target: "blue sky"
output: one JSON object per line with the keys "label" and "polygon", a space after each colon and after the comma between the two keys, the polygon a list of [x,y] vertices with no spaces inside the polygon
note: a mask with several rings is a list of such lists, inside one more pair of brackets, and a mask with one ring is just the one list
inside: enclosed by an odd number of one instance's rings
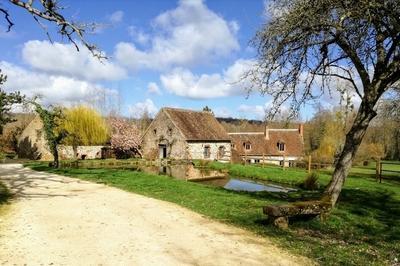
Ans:
{"label": "blue sky", "polygon": [[[215,1],[188,0],[176,1],[159,0],[141,1],[118,0],[114,1],[82,1],[62,0],[62,5],[66,7],[65,16],[77,21],[101,23],[94,33],[87,35],[87,39],[101,48],[111,58],[103,63],[98,62],[83,48],[78,54],[72,45],[58,36],[53,25],[48,25],[53,41],[52,45],[48,40],[45,33],[29,14],[7,3],[2,3],[10,12],[15,25],[10,33],[5,33],[6,25],[5,20],[0,26],[0,69],[9,76],[5,88],[10,91],[18,89],[29,96],[42,95],[44,103],[71,105],[82,103],[89,103],[106,112],[112,109],[118,109],[126,116],[139,117],[146,108],[153,116],[161,107],[168,106],[195,109],[201,109],[207,105],[219,116],[242,118],[263,119],[264,110],[271,104],[269,97],[256,92],[246,97],[244,89],[246,82],[238,82],[245,71],[254,63],[255,51],[248,43],[265,20],[264,0],[238,1],[221,0]],[[303,119],[311,118],[312,110],[310,106],[301,111]]]}

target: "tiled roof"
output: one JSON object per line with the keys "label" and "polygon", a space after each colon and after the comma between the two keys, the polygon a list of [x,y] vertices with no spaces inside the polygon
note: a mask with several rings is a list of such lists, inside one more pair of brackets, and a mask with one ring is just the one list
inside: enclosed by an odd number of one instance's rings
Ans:
{"label": "tiled roof", "polygon": [[175,125],[182,133],[187,140],[200,141],[208,140],[215,141],[230,141],[230,138],[227,133],[223,127],[216,119],[212,113],[204,111],[196,111],[174,108],[161,108],[170,118]]}
{"label": "tiled roof", "polygon": [[[269,139],[266,139],[264,132],[252,132],[230,133],[229,134],[236,149],[239,154],[244,155],[246,151],[246,155],[254,155],[277,156],[281,155],[290,156],[299,156],[303,155],[303,140],[298,130],[292,129],[269,129],[268,131]],[[277,145],[279,141],[285,143],[285,151],[279,151]],[[245,143],[250,143],[252,149],[248,150],[245,150]]]}

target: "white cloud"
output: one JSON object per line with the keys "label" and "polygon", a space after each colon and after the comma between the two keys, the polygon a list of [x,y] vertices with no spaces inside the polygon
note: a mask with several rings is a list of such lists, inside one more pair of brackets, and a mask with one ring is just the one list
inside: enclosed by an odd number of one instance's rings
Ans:
{"label": "white cloud", "polygon": [[213,108],[212,110],[214,113],[216,117],[221,117],[225,118],[232,117],[231,111],[227,108],[223,107],[216,107],[218,108]]}
{"label": "white cloud", "polygon": [[29,97],[41,95],[44,104],[58,104],[66,106],[73,104],[82,103],[96,104],[96,98],[100,95],[115,95],[117,92],[87,81],[78,80],[73,78],[62,76],[45,74],[27,70],[4,61],[0,61],[0,67],[7,76],[7,81],[4,85],[4,88],[8,91],[19,91],[23,94]]}
{"label": "white cloud", "polygon": [[127,29],[128,33],[134,41],[142,45],[146,45],[150,40],[150,35],[141,30],[134,26],[129,26]]}
{"label": "white cloud", "polygon": [[244,90],[248,81],[244,78],[244,74],[252,65],[254,61],[240,59],[221,73],[196,75],[187,69],[180,68],[176,68],[172,71],[166,74],[161,75],[160,80],[167,91],[176,95],[193,99],[206,99],[245,94]]}
{"label": "white cloud", "polygon": [[116,11],[110,15],[108,17],[109,21],[113,24],[116,24],[122,22],[124,16],[124,12],[120,10],[119,10],[117,11]]}
{"label": "white cloud", "polygon": [[22,50],[22,56],[25,62],[35,69],[43,71],[49,74],[62,75],[77,79],[84,79],[92,81],[101,80],[117,80],[126,77],[126,72],[123,68],[108,60],[104,60],[101,62],[90,53],[86,48],[82,47],[79,52],[76,49],[72,44],[51,43],[47,41],[32,40],[25,43]]}
{"label": "white cloud", "polygon": [[243,115],[247,118],[252,117],[256,117],[254,118],[262,120],[265,118],[266,108],[268,107],[261,105],[247,105],[243,104],[239,106],[237,111]]}
{"label": "white cloud", "polygon": [[[219,15],[210,10],[201,0],[182,0],[176,9],[170,10],[163,13],[156,17],[153,21],[154,32],[151,36],[151,44],[148,49],[140,50],[132,43],[122,42],[116,45],[115,56],[122,64],[136,70],[143,68],[161,70],[176,66],[188,66],[209,61],[218,57],[230,55],[228,54],[239,49],[239,44],[236,38],[236,33],[239,28],[238,22],[234,21],[228,22]],[[142,41],[137,41],[143,45],[148,35],[142,33]]]}
{"label": "white cloud", "polygon": [[160,89],[158,85],[156,83],[152,82],[150,82],[147,87],[147,92],[151,94],[161,95],[162,94]]}
{"label": "white cloud", "polygon": [[[261,120],[267,119],[266,118],[268,110],[269,112],[273,106],[273,102],[274,101],[270,100],[263,105],[249,105],[243,104],[238,107],[237,111],[244,117],[249,118],[253,118]],[[274,118],[277,119],[286,117],[289,115],[290,109],[286,104],[284,104],[280,106],[279,111]]]}
{"label": "white cloud", "polygon": [[158,109],[155,105],[151,99],[146,99],[146,100],[142,102],[138,102],[129,107],[129,111],[131,115],[135,118],[139,118],[146,112],[153,118],[158,111]]}

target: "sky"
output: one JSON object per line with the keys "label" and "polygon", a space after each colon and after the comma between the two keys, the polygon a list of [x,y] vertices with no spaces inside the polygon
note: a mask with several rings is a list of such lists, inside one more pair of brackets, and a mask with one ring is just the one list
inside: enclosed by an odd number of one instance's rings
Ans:
{"label": "sky", "polygon": [[[225,0],[204,1],[198,0],[157,0],[139,1],[117,0],[111,1],[101,0],[95,1],[61,0],[65,16],[75,21],[100,23],[98,27],[87,36],[88,41],[95,44],[106,53],[108,59],[102,62],[96,59],[83,46],[78,53],[73,45],[58,35],[53,25],[47,24],[53,43],[49,41],[44,30],[27,12],[6,2],[2,3],[3,7],[7,8],[15,25],[10,32],[6,32],[6,21],[0,22],[0,69],[9,77],[4,87],[8,91],[18,90],[29,96],[40,95],[44,104],[60,104],[69,106],[88,102],[104,111],[117,108],[124,116],[139,118],[146,109],[153,117],[160,108],[167,106],[200,110],[206,106],[210,107],[218,117],[229,117],[253,119],[264,119],[265,109],[271,105],[271,98],[258,92],[247,93],[245,89],[247,81],[242,79],[243,75],[255,62],[255,48],[248,44],[267,19],[264,0],[237,1]],[[301,113],[302,120],[310,119],[314,111],[312,106],[306,106]]]}

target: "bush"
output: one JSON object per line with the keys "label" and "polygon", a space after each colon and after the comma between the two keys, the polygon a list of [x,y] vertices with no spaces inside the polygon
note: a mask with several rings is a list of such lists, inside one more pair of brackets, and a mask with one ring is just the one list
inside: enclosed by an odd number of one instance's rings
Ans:
{"label": "bush", "polygon": [[198,166],[201,167],[208,167],[210,163],[210,161],[208,160],[199,160],[198,162]]}
{"label": "bush", "polygon": [[4,153],[0,152],[0,160],[2,160],[6,158],[6,155]]}
{"label": "bush", "polygon": [[319,185],[319,175],[315,172],[310,172],[312,173],[308,174],[304,181],[300,184],[300,186],[302,189],[309,190],[318,190],[320,186]]}

